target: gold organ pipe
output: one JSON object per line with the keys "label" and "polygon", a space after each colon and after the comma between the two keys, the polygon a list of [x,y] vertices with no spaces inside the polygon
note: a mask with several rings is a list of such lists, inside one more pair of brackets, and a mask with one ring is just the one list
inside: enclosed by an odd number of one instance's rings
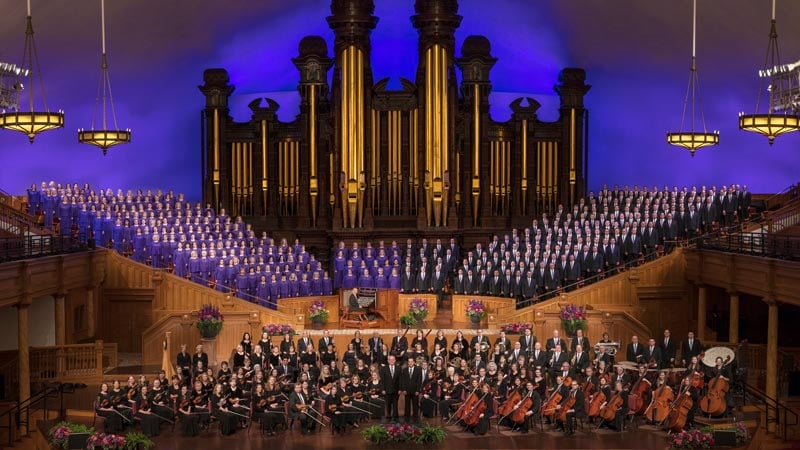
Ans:
{"label": "gold organ pipe", "polygon": [[576,138],[576,112],[575,108],[570,108],[570,165],[569,172],[570,194],[570,204],[574,204],[575,200],[576,168],[576,150],[575,146]]}
{"label": "gold organ pipe", "polygon": [[309,132],[309,149],[310,177],[316,181],[317,175],[317,149],[316,126],[316,85],[313,84],[309,86],[310,90],[310,114],[309,123],[310,127]]}
{"label": "gold organ pipe", "polygon": [[216,109],[214,109],[213,120],[213,182],[217,185],[220,181],[220,170],[219,163],[220,157],[219,153],[220,149],[219,140],[219,111]]}
{"label": "gold organ pipe", "polygon": [[262,159],[262,182],[261,182],[263,209],[261,214],[267,214],[267,199],[268,183],[267,170],[268,166],[267,129],[266,120],[261,120],[261,137]]}
{"label": "gold organ pipe", "polygon": [[249,209],[248,214],[252,214],[253,207],[252,205],[254,192],[253,171],[253,146],[252,142],[248,144],[248,179],[247,183],[248,189],[248,199]]}

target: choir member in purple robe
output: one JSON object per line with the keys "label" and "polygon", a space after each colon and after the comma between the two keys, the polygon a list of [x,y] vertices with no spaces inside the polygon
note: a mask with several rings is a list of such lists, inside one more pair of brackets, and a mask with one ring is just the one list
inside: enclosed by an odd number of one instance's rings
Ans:
{"label": "choir member in purple robe", "polygon": [[269,297],[268,301],[272,309],[277,309],[277,304],[280,297],[280,288],[277,277],[274,273],[270,278],[269,285]]}
{"label": "choir member in purple robe", "polygon": [[310,295],[314,296],[318,296],[323,295],[323,286],[322,279],[317,271],[312,274],[310,290]]}
{"label": "choir member in purple robe", "polygon": [[183,243],[178,242],[175,250],[172,256],[172,260],[174,264],[174,274],[179,277],[185,278],[188,268],[186,255],[183,248]]}
{"label": "choir member in purple robe", "polygon": [[282,274],[279,283],[278,281],[279,298],[284,299],[289,298],[290,290],[288,278],[286,274]]}
{"label": "choir member in purple robe", "polygon": [[145,246],[146,242],[146,238],[141,228],[137,228],[136,233],[134,237],[133,248],[133,259],[138,262],[144,263],[146,259],[146,250]]}
{"label": "choir member in purple robe", "polygon": [[68,198],[64,196],[61,203],[58,206],[58,211],[57,215],[59,219],[60,223],[60,233],[62,236],[66,236],[70,235],[71,231],[71,207],[69,203]]}
{"label": "choir member in purple robe", "polygon": [[235,280],[236,289],[237,289],[236,297],[245,300],[252,301],[250,297],[249,286],[249,280],[245,271],[244,267],[241,267]]}
{"label": "choir member in purple robe", "polygon": [[399,273],[399,270],[396,266],[391,269],[391,273],[388,279],[389,288],[394,289],[399,291],[401,286],[401,281],[402,279]]}
{"label": "choir member in purple robe", "polygon": [[225,287],[225,292],[229,292],[235,282],[236,276],[238,272],[237,267],[238,267],[237,262],[235,257],[231,257],[233,258],[228,259],[228,263],[226,267],[224,283]]}
{"label": "choir member in purple robe", "polygon": [[299,284],[298,295],[300,297],[306,297],[311,295],[311,283],[308,277],[308,273],[303,273],[300,280]]}
{"label": "choir member in purple robe", "polygon": [[297,297],[299,294],[299,281],[295,273],[291,273],[288,277],[289,289],[289,297]]}
{"label": "choir member in purple robe", "polygon": [[114,221],[111,215],[110,211],[106,211],[104,215],[101,220],[101,232],[99,241],[103,247],[107,246],[112,237]]}
{"label": "choir member in purple robe", "polygon": [[[202,250],[200,258],[201,272],[201,279],[200,283],[208,286],[208,283],[212,275],[212,271],[214,270],[214,266],[211,265],[206,251]],[[217,283],[221,282],[217,279]]]}
{"label": "choir member in purple robe", "polygon": [[343,289],[352,289],[353,287],[357,287],[357,282],[358,282],[357,278],[354,273],[352,268],[348,268],[342,280],[341,287]]}
{"label": "choir member in purple robe", "polygon": [[27,191],[28,205],[28,214],[35,217],[37,210],[41,210],[40,199],[41,201],[40,193],[41,192],[37,190],[35,182]]}
{"label": "choir member in purple robe", "polygon": [[363,268],[359,278],[357,286],[360,288],[374,288],[375,286],[374,280],[368,268]]}
{"label": "choir member in purple robe", "polygon": [[347,263],[342,250],[338,250],[335,257],[333,261],[334,277],[334,284],[336,288],[340,288],[342,280],[344,276]]}
{"label": "choir member in purple robe", "polygon": [[256,292],[257,300],[259,305],[265,307],[271,307],[269,300],[269,286],[266,276],[262,275],[258,284],[257,283]]}
{"label": "choir member in purple robe", "polygon": [[378,289],[388,289],[388,280],[384,273],[384,268],[379,266],[378,272],[374,280],[374,287]]}
{"label": "choir member in purple robe", "polygon": [[260,277],[256,272],[256,268],[255,264],[249,265],[247,277],[248,281],[248,291],[252,297],[256,297],[256,290]]}
{"label": "choir member in purple robe", "polygon": [[332,295],[333,293],[333,285],[332,280],[329,276],[329,272],[325,271],[323,277],[322,283],[323,287],[323,295]]}
{"label": "choir member in purple robe", "polygon": [[204,284],[202,273],[202,267],[200,258],[198,256],[196,251],[192,251],[190,254],[190,257],[188,261],[188,267],[191,274],[191,280],[196,283],[200,284]]}
{"label": "choir member in purple robe", "polygon": [[158,234],[154,234],[148,252],[151,259],[151,266],[156,268],[160,268],[164,267],[164,261],[162,247],[162,243]]}

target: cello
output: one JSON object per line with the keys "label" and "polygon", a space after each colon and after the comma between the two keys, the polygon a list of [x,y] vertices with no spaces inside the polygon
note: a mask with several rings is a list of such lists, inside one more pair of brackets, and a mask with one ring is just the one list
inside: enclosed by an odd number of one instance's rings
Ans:
{"label": "cello", "polygon": [[622,407],[624,403],[624,399],[621,391],[617,391],[612,395],[610,400],[606,404],[600,408],[598,416],[604,421],[609,423],[613,423],[616,417],[616,412]]}
{"label": "cello", "polygon": [[487,408],[487,404],[484,400],[490,392],[484,392],[480,398],[477,397],[477,394],[473,394],[477,400],[472,406],[471,408],[464,413],[462,419],[465,425],[469,427],[473,427],[477,425],[481,418],[480,416],[484,413]]}
{"label": "cello", "polygon": [[510,414],[518,407],[518,403],[522,400],[522,393],[518,390],[514,390],[514,392],[510,395],[506,401],[501,404],[498,408],[498,414],[502,417],[508,416]]}
{"label": "cello", "polygon": [[555,415],[555,418],[557,422],[559,421],[565,424],[567,414],[573,407],[576,402],[576,395],[571,392],[567,394],[567,398],[564,402],[560,407]]}
{"label": "cello", "polygon": [[662,423],[667,417],[670,411],[670,405],[675,397],[673,390],[665,383],[663,383],[654,391],[650,404],[644,412],[646,419],[656,423]]}
{"label": "cello", "polygon": [[553,392],[545,403],[542,407],[542,416],[552,418],[556,411],[556,406],[561,403],[563,397],[560,391],[560,387],[568,383],[571,384],[571,379],[572,378],[568,377],[562,381],[562,384],[559,384],[555,387]]}
{"label": "cello", "polygon": [[675,433],[682,431],[686,423],[687,417],[689,412],[693,406],[694,402],[689,391],[692,385],[687,385],[682,389],[677,397],[670,407],[670,411],[666,420],[666,428]]}
{"label": "cello", "polygon": [[637,415],[643,415],[649,403],[651,387],[651,382],[644,376],[640,376],[632,388],[628,398],[628,403],[629,409]]}
{"label": "cello", "polygon": [[521,424],[524,422],[528,412],[534,404],[532,396],[533,390],[521,400],[518,407],[513,411],[511,418],[512,422],[517,424]]}
{"label": "cello", "polygon": [[589,402],[587,402],[588,408],[587,413],[588,417],[594,418],[599,416],[600,410],[602,406],[608,399],[603,389],[598,389]]}

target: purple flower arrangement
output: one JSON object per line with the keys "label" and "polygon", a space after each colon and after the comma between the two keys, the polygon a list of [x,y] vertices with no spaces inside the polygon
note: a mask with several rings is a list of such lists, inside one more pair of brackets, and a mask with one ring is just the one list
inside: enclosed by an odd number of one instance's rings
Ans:
{"label": "purple flower arrangement", "polygon": [[501,326],[500,330],[508,334],[523,334],[526,329],[534,329],[530,323],[514,322],[515,323],[506,324]]}
{"label": "purple flower arrangement", "polygon": [[309,317],[313,320],[316,318],[324,322],[328,320],[329,310],[325,306],[324,302],[320,300],[316,300],[311,303],[308,309],[308,313]]}
{"label": "purple flower arrangement", "polygon": [[471,299],[466,309],[466,315],[471,318],[476,317],[483,318],[486,313],[486,309],[483,301],[476,299]]}
{"label": "purple flower arrangement", "polygon": [[263,326],[262,331],[267,333],[271,336],[282,336],[288,333],[293,336],[296,335],[296,332],[291,325],[287,324],[282,325],[278,324],[268,324]]}
{"label": "purple flower arrangement", "polygon": [[224,320],[224,316],[216,306],[209,304],[204,304],[198,312],[198,316],[197,327],[204,336],[215,336],[220,332]]}
{"label": "purple flower arrangement", "polygon": [[574,334],[578,328],[579,329],[586,330],[586,320],[587,318],[586,309],[582,306],[574,304],[570,304],[563,307],[561,310],[560,316],[564,327],[568,334]]}
{"label": "purple flower arrangement", "polygon": [[393,443],[416,444],[440,444],[446,437],[446,432],[439,426],[432,426],[427,424],[421,427],[410,424],[389,423],[370,426],[362,432],[362,437],[366,440],[376,444],[380,444],[388,442]]}
{"label": "purple flower arrangement", "polygon": [[714,444],[714,438],[712,433],[699,430],[690,430],[670,435],[669,440],[670,448],[679,449],[711,448]]}
{"label": "purple flower arrangement", "polygon": [[429,311],[429,305],[427,300],[420,298],[412,298],[409,307],[409,313],[414,317],[416,321],[420,321],[424,320],[427,316]]}
{"label": "purple flower arrangement", "polygon": [[111,450],[122,449],[125,445],[126,441],[125,437],[119,435],[107,433],[95,432],[87,441],[87,450],[93,450],[100,446],[104,450]]}

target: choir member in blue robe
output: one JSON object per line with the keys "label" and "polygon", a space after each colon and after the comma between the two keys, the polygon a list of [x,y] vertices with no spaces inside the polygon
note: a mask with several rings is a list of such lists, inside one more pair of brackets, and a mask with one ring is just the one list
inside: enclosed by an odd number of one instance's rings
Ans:
{"label": "choir member in blue robe", "polygon": [[[84,240],[88,237],[90,225],[88,207],[85,203],[80,206],[80,210],[78,216],[79,235],[79,239]],[[129,241],[130,243],[133,237],[131,234]]]}
{"label": "choir member in blue robe", "polygon": [[62,236],[66,236],[70,235],[71,231],[71,216],[71,207],[66,196],[62,198],[62,202],[58,206],[58,216],[60,223],[60,233]]}
{"label": "choir member in blue robe", "polygon": [[35,182],[27,191],[28,205],[28,214],[32,216],[36,215],[37,210],[41,209],[40,200],[41,200],[40,193],[41,192],[37,190]]}
{"label": "choir member in blue robe", "polygon": [[58,204],[58,201],[52,189],[44,198],[42,202],[45,218],[44,224],[46,228],[52,228],[53,224],[53,219],[55,215]]}
{"label": "choir member in blue robe", "polygon": [[112,238],[114,245],[114,250],[119,253],[123,253],[123,232],[124,230],[121,219],[116,219],[112,233]]}
{"label": "choir member in blue robe", "polygon": [[114,225],[114,220],[111,215],[110,211],[106,211],[101,221],[101,233],[99,241],[103,247],[107,246],[109,242],[112,238],[113,229]]}

